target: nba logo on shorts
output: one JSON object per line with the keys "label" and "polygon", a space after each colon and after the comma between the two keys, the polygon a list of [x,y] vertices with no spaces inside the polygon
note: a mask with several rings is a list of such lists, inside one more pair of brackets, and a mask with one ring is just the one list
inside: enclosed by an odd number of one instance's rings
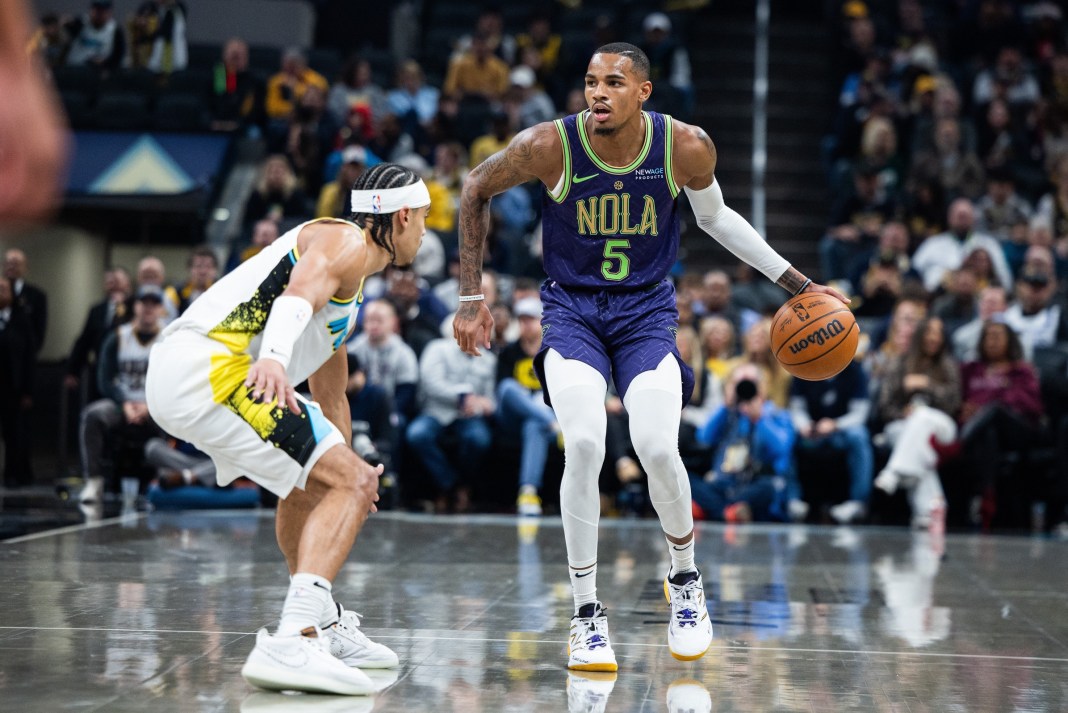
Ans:
{"label": "nba logo on shorts", "polygon": [[381,213],[381,198],[379,194],[373,194],[371,198],[371,207],[373,213]]}

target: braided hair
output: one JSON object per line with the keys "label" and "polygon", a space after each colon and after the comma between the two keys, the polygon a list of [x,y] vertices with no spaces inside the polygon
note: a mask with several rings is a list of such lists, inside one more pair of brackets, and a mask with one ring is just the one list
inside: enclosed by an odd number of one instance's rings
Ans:
{"label": "braided hair", "polygon": [[[380,163],[366,170],[353,184],[352,190],[364,190],[398,188],[414,184],[420,180],[414,172],[400,165],[392,163]],[[351,215],[350,220],[361,227],[366,226],[366,220],[371,219],[369,233],[374,243],[386,250],[390,254],[391,262],[396,260],[396,251],[393,242],[393,229],[392,214],[359,212]]]}

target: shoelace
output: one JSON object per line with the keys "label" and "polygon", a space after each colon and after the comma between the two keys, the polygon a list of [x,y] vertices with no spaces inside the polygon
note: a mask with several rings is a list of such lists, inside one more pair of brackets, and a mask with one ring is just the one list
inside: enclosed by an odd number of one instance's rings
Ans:
{"label": "shoelace", "polygon": [[[356,612],[345,610],[342,614],[335,626],[351,636],[358,642],[362,644],[366,644],[370,641],[365,634],[357,628],[360,624],[360,615]],[[355,621],[351,625],[347,618]]]}
{"label": "shoelace", "polygon": [[608,645],[607,632],[607,620],[604,614],[605,610],[602,608],[598,615],[594,617],[587,618],[583,624],[585,627],[585,635],[580,640],[584,648],[591,650],[598,648],[604,647]]}
{"label": "shoelace", "polygon": [[675,617],[680,627],[696,627],[698,622],[698,612],[691,607],[683,606],[683,602],[689,602],[696,605],[699,600],[699,591],[696,579],[679,588],[672,587],[672,605],[680,607],[675,613]]}

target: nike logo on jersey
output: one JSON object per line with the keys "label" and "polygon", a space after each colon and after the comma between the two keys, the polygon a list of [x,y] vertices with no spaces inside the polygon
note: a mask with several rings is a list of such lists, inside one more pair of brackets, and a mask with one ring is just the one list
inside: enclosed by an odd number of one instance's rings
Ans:
{"label": "nike logo on jersey", "polygon": [[600,174],[593,174],[589,176],[584,177],[580,177],[576,174],[573,174],[572,181],[574,183],[580,183],[589,180],[598,176]]}

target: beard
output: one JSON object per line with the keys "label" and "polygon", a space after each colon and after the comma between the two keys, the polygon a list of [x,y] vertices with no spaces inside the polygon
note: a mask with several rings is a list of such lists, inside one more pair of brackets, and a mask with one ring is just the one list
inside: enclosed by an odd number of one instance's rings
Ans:
{"label": "beard", "polygon": [[617,127],[596,127],[593,132],[595,135],[606,136],[611,136],[617,131]]}

